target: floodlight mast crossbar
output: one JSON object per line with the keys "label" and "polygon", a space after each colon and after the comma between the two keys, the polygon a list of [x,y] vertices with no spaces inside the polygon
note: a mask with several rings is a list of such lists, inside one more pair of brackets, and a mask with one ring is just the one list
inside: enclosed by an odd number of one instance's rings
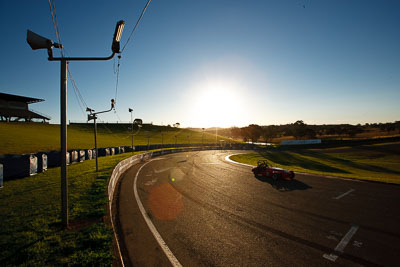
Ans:
{"label": "floodlight mast crossbar", "polygon": [[[61,72],[60,74],[61,78],[60,87],[61,91],[60,95],[61,131],[60,130],[61,140],[61,208],[62,206],[61,213],[62,224],[65,229],[68,228],[68,194],[67,171],[66,152],[67,154],[67,67],[68,61],[99,61],[112,59],[116,53],[120,53],[120,40],[125,22],[122,20],[117,23],[114,34],[112,45],[112,54],[108,57],[53,57],[52,49],[57,48],[62,49],[62,44],[55,43],[50,40],[35,33],[29,30],[27,32],[27,42],[33,50],[40,49],[47,49],[48,53],[48,61],[60,61],[61,65]],[[96,150],[96,168],[97,166],[97,159],[98,155]]]}

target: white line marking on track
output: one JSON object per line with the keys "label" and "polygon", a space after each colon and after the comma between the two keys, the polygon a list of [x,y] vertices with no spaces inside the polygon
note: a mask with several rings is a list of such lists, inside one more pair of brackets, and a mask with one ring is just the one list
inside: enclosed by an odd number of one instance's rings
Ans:
{"label": "white line marking on track", "polygon": [[339,253],[324,254],[323,257],[329,260],[334,262],[339,256],[335,254],[343,253],[345,248],[351,239],[358,229],[360,227],[356,226],[352,226],[336,247],[335,246],[334,252],[338,252]]}
{"label": "white line marking on track", "polygon": [[338,196],[333,198],[334,199],[338,200],[339,199],[349,194],[354,191],[356,191],[354,189],[350,189],[350,190]]}
{"label": "white line marking on track", "polygon": [[134,188],[134,195],[138,205],[143,217],[145,220],[149,228],[153,235],[173,266],[180,267],[182,266],[178,260],[175,256],[171,251],[161,236],[152,222],[145,209],[139,197],[137,190],[137,179],[140,172],[143,167],[154,160],[160,160],[160,158],[156,159],[154,159],[147,162],[140,167],[135,176],[133,190]]}

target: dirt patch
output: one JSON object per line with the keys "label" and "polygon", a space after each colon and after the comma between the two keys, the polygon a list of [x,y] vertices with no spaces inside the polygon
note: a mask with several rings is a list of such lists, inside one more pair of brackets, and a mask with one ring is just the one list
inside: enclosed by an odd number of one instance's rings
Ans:
{"label": "dirt patch", "polygon": [[84,228],[92,225],[103,221],[103,218],[79,218],[69,222],[69,225],[67,230],[65,231],[76,231],[80,230]]}

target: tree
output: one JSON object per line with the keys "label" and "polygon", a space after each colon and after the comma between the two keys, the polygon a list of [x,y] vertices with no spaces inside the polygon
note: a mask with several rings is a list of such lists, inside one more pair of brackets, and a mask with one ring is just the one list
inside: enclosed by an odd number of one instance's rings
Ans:
{"label": "tree", "polygon": [[313,129],[309,128],[306,128],[304,132],[305,136],[310,139],[315,139],[316,137],[316,133]]}
{"label": "tree", "polygon": [[306,124],[301,120],[297,120],[293,125],[293,136],[297,138],[300,138],[306,136]]}
{"label": "tree", "polygon": [[239,138],[243,136],[242,129],[237,127],[231,127],[231,134],[233,137],[234,138]]}
{"label": "tree", "polygon": [[267,126],[262,129],[262,136],[266,142],[271,142],[273,138],[275,138],[277,135],[277,127],[273,125],[269,126]]}
{"label": "tree", "polygon": [[253,143],[254,142],[257,142],[261,135],[262,131],[262,130],[261,126],[254,124],[250,124],[249,126],[245,127],[244,128],[244,134],[246,139],[251,139]]}

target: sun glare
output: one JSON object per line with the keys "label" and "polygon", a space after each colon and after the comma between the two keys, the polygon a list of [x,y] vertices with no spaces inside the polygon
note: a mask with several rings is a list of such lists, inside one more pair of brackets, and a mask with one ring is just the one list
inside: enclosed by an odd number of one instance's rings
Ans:
{"label": "sun glare", "polygon": [[220,127],[228,127],[241,124],[244,117],[244,100],[235,84],[224,82],[211,82],[206,85],[198,88],[193,96],[196,97],[190,101],[192,104],[192,112],[190,120],[193,127],[211,127],[215,126]]}

